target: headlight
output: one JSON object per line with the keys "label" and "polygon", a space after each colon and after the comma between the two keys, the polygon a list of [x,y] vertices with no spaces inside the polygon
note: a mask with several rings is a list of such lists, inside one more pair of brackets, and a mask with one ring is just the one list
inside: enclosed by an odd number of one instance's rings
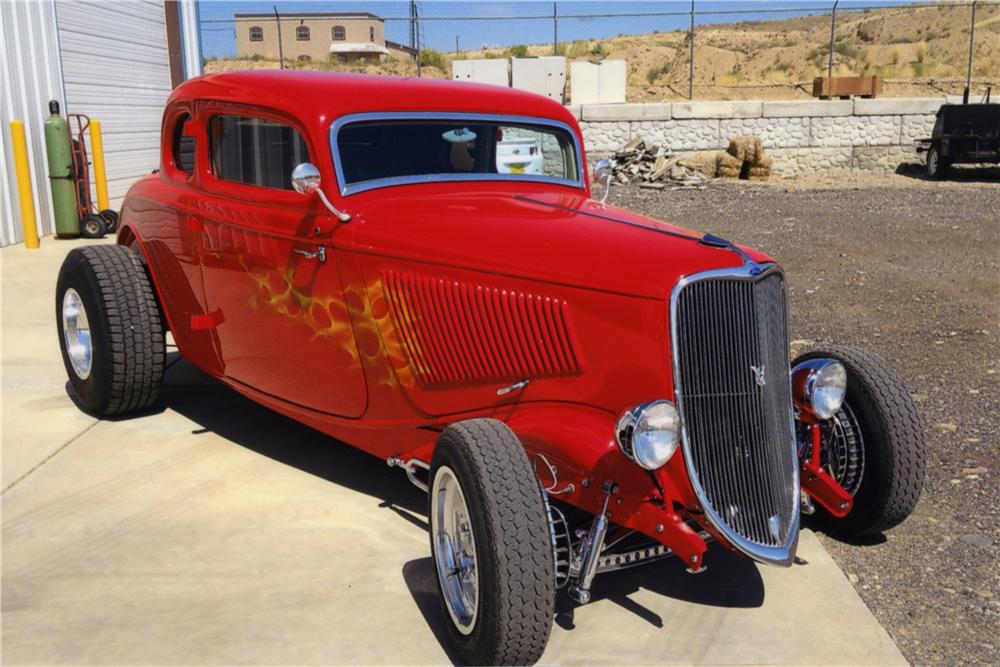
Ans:
{"label": "headlight", "polygon": [[796,365],[792,371],[792,381],[794,397],[797,402],[807,407],[820,419],[830,419],[840,410],[846,393],[847,377],[846,369],[841,362],[833,359],[811,359]]}
{"label": "headlight", "polygon": [[639,404],[625,411],[618,420],[616,427],[616,439],[624,455],[644,469],[654,470],[665,464],[671,457],[678,447],[680,431],[680,417],[676,407],[670,402],[663,399]]}

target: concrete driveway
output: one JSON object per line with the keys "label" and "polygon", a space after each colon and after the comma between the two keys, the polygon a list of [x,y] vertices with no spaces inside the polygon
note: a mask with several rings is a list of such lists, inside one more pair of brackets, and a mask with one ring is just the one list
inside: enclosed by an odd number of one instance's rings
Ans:
{"label": "concrete driveway", "polygon": [[[0,250],[2,266],[2,643],[4,664],[193,664],[441,664],[450,662],[430,559],[423,495],[382,462],[265,409],[214,382],[172,353],[160,406],[149,414],[115,421],[96,421],[80,412],[67,396],[54,323],[53,288],[63,254],[76,243],[45,239],[39,252],[16,247]],[[708,572],[690,577],[677,562],[663,562],[596,579],[594,603],[575,609],[563,598],[543,664],[882,665],[906,662],[815,537],[806,531],[799,542],[801,563],[789,569],[761,568],[715,547],[706,560]]]}

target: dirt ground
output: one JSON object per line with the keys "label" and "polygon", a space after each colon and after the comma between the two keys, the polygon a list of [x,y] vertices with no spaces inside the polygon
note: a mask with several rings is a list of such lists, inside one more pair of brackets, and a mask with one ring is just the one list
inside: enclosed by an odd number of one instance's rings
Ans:
{"label": "dirt ground", "polygon": [[1000,169],[963,172],[959,182],[928,182],[914,175],[851,175],[761,183],[718,182],[705,190],[653,192],[632,187],[613,189],[610,201],[653,216],[766,250],[784,267],[789,282],[793,352],[833,342],[865,347],[887,358],[905,379],[926,423],[927,474],[923,495],[912,517],[880,538],[861,544],[845,544],[824,536],[822,541],[907,658],[916,665],[1000,664],[1000,422]]}

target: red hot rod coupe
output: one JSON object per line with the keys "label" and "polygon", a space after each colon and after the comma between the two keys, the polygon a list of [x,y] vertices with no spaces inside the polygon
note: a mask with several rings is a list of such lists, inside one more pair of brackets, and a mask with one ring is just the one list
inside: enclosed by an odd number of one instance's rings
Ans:
{"label": "red hot rod coupe", "polygon": [[[413,79],[264,71],[208,75],[177,87],[163,113],[161,168],[133,185],[123,203],[118,244],[75,249],[59,274],[55,311],[73,397],[85,409],[103,417],[141,410],[156,401],[165,361],[165,332],[169,329],[184,359],[262,404],[388,461],[428,494],[430,545],[451,637],[462,659],[475,664],[532,663],[548,640],[558,588],[586,604],[595,575],[672,556],[698,574],[710,541],[762,563],[787,566],[794,560],[801,515],[815,513],[831,530],[850,535],[883,531],[904,520],[917,502],[923,478],[923,432],[913,404],[897,375],[876,355],[848,347],[829,347],[790,361],[784,272],[765,254],[592,200],[580,127],[567,108],[541,96],[498,87]],[[607,185],[610,166],[602,160],[593,171]]]}

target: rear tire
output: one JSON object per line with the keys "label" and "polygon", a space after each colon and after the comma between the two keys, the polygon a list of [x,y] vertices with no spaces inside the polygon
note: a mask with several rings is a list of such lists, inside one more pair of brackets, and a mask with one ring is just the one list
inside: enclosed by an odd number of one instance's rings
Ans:
{"label": "rear tire", "polygon": [[[850,346],[831,346],[801,355],[792,364],[815,358],[831,358],[839,360],[847,370],[847,391],[844,403],[846,408],[833,418],[856,426],[863,468],[853,496],[854,504],[849,514],[838,520],[817,506],[818,519],[831,531],[851,538],[880,533],[897,525],[910,515],[919,499],[924,479],[925,461],[924,427],[915,406],[903,382],[887,362],[875,354]],[[824,440],[824,448],[830,445]]]}
{"label": "rear tire", "polygon": [[152,288],[139,258],[125,246],[98,245],[71,250],[64,261],[57,280],[56,309],[60,346],[74,397],[83,409],[98,416],[110,416],[149,408],[157,399],[165,366],[165,342],[161,317]]}
{"label": "rear tire", "polygon": [[117,231],[119,224],[119,216],[116,211],[109,209],[100,211],[99,215],[105,223],[107,233],[114,233]]}
{"label": "rear tire", "polygon": [[[517,437],[504,423],[490,419],[473,419],[452,425],[441,434],[431,460],[429,506],[431,522],[431,548],[437,573],[440,597],[453,644],[467,665],[522,665],[535,663],[543,653],[550,633],[556,596],[554,568],[547,513],[537,475]],[[449,523],[445,510],[455,505],[447,501],[449,490],[454,495],[455,480],[460,489],[461,507],[467,507],[466,532],[471,527],[471,539],[461,539],[464,548],[453,550],[447,545],[448,531],[441,528]],[[477,581],[474,608],[458,613],[447,601],[445,589],[456,590],[448,577],[467,577]],[[471,549],[474,572],[455,570],[453,553],[461,557]]]}

